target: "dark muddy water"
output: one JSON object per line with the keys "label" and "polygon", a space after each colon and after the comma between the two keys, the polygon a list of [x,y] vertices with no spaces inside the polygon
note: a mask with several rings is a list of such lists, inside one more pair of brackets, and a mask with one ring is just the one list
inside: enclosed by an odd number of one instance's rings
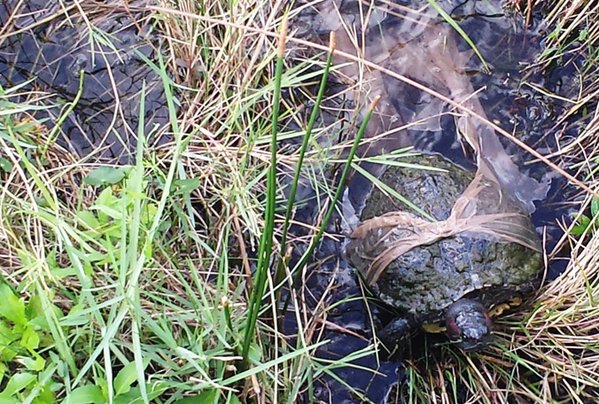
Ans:
{"label": "dark muddy water", "polygon": [[[569,105],[534,90],[531,84],[566,97],[575,90],[572,77],[581,64],[573,60],[567,68],[561,67],[542,70],[531,66],[543,49],[542,15],[536,15],[530,26],[526,27],[522,17],[502,8],[500,2],[446,2],[439,2],[447,12],[451,14],[473,41],[490,67],[491,73],[485,72],[479,59],[472,55],[464,66],[473,89],[485,89],[477,95],[488,118],[544,154],[557,150],[556,138],[574,138],[583,124],[577,116],[556,126],[556,119]],[[400,32],[403,36],[417,35],[405,7],[413,9],[425,7],[427,2],[377,3],[378,7],[368,8],[369,2],[341,1],[336,4],[305,9],[295,21],[298,34],[315,41],[325,42],[330,30],[338,29],[329,16],[338,10],[349,27],[364,35],[358,35],[357,43],[368,47],[388,31]],[[315,396],[324,402],[359,402],[363,400],[385,402],[394,385],[404,383],[404,368],[400,361],[369,356],[353,362],[355,367],[346,366],[335,370],[338,380],[326,376],[317,381]],[[575,189],[566,186],[565,180],[551,173],[547,167],[507,139],[501,138],[503,146],[522,172],[533,178],[551,184],[546,197],[536,202],[532,219],[539,235],[546,235],[546,249],[551,252],[563,234],[556,222],[566,218],[578,208],[567,202],[575,199]],[[387,151],[411,144],[421,151],[440,154],[465,168],[474,169],[475,165],[458,140],[454,116],[445,113],[435,124],[417,126],[390,136],[383,141]],[[372,335],[369,315],[363,302],[356,300],[336,306],[326,319],[348,332],[329,329],[323,338],[332,341],[318,353],[323,358],[332,360],[339,359],[370,344]],[[330,258],[325,264],[312,270],[306,286],[311,292],[310,303],[315,305],[330,284],[334,284],[336,290],[327,298],[330,303],[362,295],[354,274],[342,257],[342,244],[327,240],[318,254],[320,259]],[[435,101],[419,90],[399,80],[383,75],[384,95],[390,102],[384,112],[404,123],[421,116]],[[349,201],[358,212],[372,189],[368,180],[356,173],[349,184],[348,193]],[[550,262],[546,278],[553,279],[566,267],[567,259],[557,258]],[[389,320],[386,311],[371,304],[375,326]],[[469,46],[456,35],[457,53],[468,52]],[[416,79],[424,77],[407,66],[401,73]],[[314,213],[308,208],[298,214],[300,218],[311,221]],[[399,125],[390,119],[379,127],[388,130]],[[295,331],[294,319],[289,318],[286,324],[290,334]],[[380,174],[380,167],[364,165],[369,171]],[[362,397],[352,394],[344,383],[362,393]],[[440,105],[441,113],[450,110],[448,105]],[[377,375],[357,367],[376,369]],[[335,87],[345,79],[337,77]]]}
{"label": "dark muddy water", "polygon": [[139,108],[142,83],[146,81],[145,108],[144,114],[146,135],[151,134],[155,126],[167,123],[167,116],[161,79],[143,59],[155,60],[156,41],[152,39],[151,27],[132,1],[127,9],[121,4],[80,2],[86,17],[92,21],[93,30],[83,21],[79,10],[72,1],[33,1],[1,0],[0,5],[0,85],[6,89],[23,84],[19,99],[12,98],[13,102],[27,102],[47,108],[34,114],[50,128],[68,105],[80,97],[73,110],[66,118],[57,139],[60,145],[80,155],[113,162],[128,163],[135,148],[140,113]]}

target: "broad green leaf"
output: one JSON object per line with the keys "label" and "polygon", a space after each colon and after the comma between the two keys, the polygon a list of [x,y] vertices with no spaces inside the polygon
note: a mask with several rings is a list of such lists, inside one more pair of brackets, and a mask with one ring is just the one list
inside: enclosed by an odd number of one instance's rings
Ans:
{"label": "broad green leaf", "polygon": [[38,354],[32,351],[32,357],[24,357],[19,359],[19,362],[23,364],[27,370],[38,372],[44,369],[45,365],[45,360]]}
{"label": "broad green leaf", "polygon": [[56,397],[52,389],[52,383],[46,383],[36,395],[31,404],[54,404],[57,402]]}
{"label": "broad green leaf", "polygon": [[137,403],[141,404],[144,402],[140,392],[139,388],[136,387],[131,389],[127,392],[123,394],[116,396],[113,401],[114,404],[137,404]]}
{"label": "broad green leaf", "polygon": [[0,361],[4,362],[9,363],[13,361],[18,352],[18,350],[13,346],[6,346],[2,348],[4,349],[0,349]]}
{"label": "broad green leaf", "polygon": [[253,362],[259,363],[262,358],[262,351],[260,347],[256,343],[252,343],[250,346],[249,355],[249,359]]}
{"label": "broad green leaf", "polygon": [[176,194],[189,194],[200,186],[200,178],[191,178],[189,179],[181,179],[173,181],[173,186],[177,188]]}
{"label": "broad green leaf", "polygon": [[122,215],[121,211],[112,207],[97,204],[90,207],[90,209],[92,209],[96,210],[113,219],[119,219],[123,216]]}
{"label": "broad green leaf", "polygon": [[[114,380],[114,387],[116,396],[129,392],[133,383],[137,380],[137,373],[136,369],[135,362],[130,362],[121,369],[118,373]],[[150,361],[144,361],[144,370],[147,366]]]}
{"label": "broad green leaf", "polygon": [[232,392],[230,392],[227,400],[228,404],[242,404],[242,403],[236,395]]}
{"label": "broad green leaf", "polygon": [[22,347],[32,351],[38,348],[40,339],[36,331],[34,331],[32,327],[26,326],[23,332],[22,338],[20,343]]}
{"label": "broad green leaf", "polygon": [[18,404],[21,402],[13,398],[9,395],[2,393],[0,395],[0,404]]}
{"label": "broad green leaf", "polygon": [[0,303],[0,314],[10,321],[18,325],[24,326],[27,322],[27,319],[25,313],[25,305],[23,301],[19,299],[9,286],[3,283],[0,286]]}
{"label": "broad green leaf", "polygon": [[[130,391],[122,395],[117,396],[114,400],[114,404],[143,404],[144,402],[143,398],[141,394],[140,388],[136,386],[130,389]],[[162,383],[146,383],[146,389],[147,395],[150,402],[154,402],[153,400],[160,395],[166,390],[166,386],[163,386]]]}
{"label": "broad green leaf", "polygon": [[590,223],[590,218],[585,215],[582,215],[578,220],[576,224],[574,225],[570,231],[572,235],[576,236],[580,235],[584,233],[588,227]]}
{"label": "broad green leaf", "polygon": [[100,224],[94,213],[88,210],[81,210],[83,211],[78,211],[76,215],[78,219],[88,227],[91,229],[98,229],[100,226]]}
{"label": "broad green leaf", "polygon": [[36,376],[31,373],[17,373],[12,376],[8,382],[5,389],[1,394],[3,396],[5,395],[10,397],[22,390],[32,383],[36,381]]}
{"label": "broad green leaf", "polygon": [[5,158],[0,158],[0,169],[5,172],[9,173],[12,171],[13,165],[11,161]]}
{"label": "broad green leaf", "polygon": [[12,342],[20,338],[20,333],[14,331],[12,326],[8,325],[5,321],[0,321],[0,345],[8,345]]}
{"label": "broad green leaf", "polygon": [[77,276],[80,272],[72,266],[69,267],[53,269],[52,271],[52,275],[57,278],[60,279],[71,276]]}
{"label": "broad green leaf", "polygon": [[[117,200],[112,191],[112,187],[107,187],[99,194],[97,199],[95,205],[102,206],[113,206]],[[107,216],[101,212],[98,212],[98,218],[100,225],[106,224],[108,221],[108,216]]]}
{"label": "broad green leaf", "polygon": [[81,386],[72,391],[71,392],[61,404],[85,404],[89,403],[100,404],[106,402],[100,387],[93,385],[84,385],[86,386]]}
{"label": "broad green leaf", "polygon": [[130,170],[130,167],[113,167],[103,166],[95,169],[90,172],[83,180],[86,184],[94,186],[107,185],[111,185],[119,183],[122,181]]}
{"label": "broad green leaf", "polygon": [[113,193],[112,188],[108,187],[101,191],[96,200],[96,204],[109,206],[115,203],[117,200]]}
{"label": "broad green leaf", "polygon": [[[37,318],[44,317],[44,309],[42,301],[38,294],[35,294],[30,297],[28,304],[26,306],[26,316],[30,319],[29,323],[31,326],[31,320]],[[45,325],[44,328],[47,329],[47,325]],[[55,267],[54,264],[51,268]]]}
{"label": "broad green leaf", "polygon": [[144,209],[141,215],[142,223],[146,226],[150,226],[154,219],[154,217],[157,211],[157,207],[154,203],[149,203],[144,206]]}

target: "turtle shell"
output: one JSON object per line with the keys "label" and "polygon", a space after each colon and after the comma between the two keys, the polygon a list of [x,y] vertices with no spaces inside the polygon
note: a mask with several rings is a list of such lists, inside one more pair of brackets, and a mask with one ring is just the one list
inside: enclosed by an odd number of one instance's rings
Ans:
{"label": "turtle shell", "polygon": [[[487,308],[509,302],[531,293],[539,286],[539,275],[543,267],[542,254],[516,243],[494,240],[473,234],[460,234],[431,244],[414,248],[393,261],[375,283],[370,286],[373,292],[387,304],[406,313],[420,322],[434,322],[442,319],[447,308],[459,299],[470,298],[479,301]],[[473,179],[473,174],[437,156],[418,156],[405,160],[409,164],[431,166],[445,171],[427,171],[415,168],[390,167],[380,179],[410,202],[438,220],[446,220],[455,202]],[[407,236],[402,229],[378,228],[370,231],[364,238],[351,240],[346,247],[346,254],[349,261],[360,273],[365,274],[374,258],[386,249],[386,244]],[[418,215],[413,209],[375,188],[366,202],[359,219],[365,220],[394,211],[409,211]],[[387,234],[385,244],[379,241]]]}

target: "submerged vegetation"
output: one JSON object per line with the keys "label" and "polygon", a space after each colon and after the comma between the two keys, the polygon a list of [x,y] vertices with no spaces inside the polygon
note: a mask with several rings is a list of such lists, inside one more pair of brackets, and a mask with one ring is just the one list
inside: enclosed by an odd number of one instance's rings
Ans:
{"label": "submerged vegetation", "polygon": [[[73,155],[57,140],[56,125],[34,119],[48,95],[19,85],[0,87],[0,378],[0,401],[45,403],[158,402],[295,402],[302,397],[314,400],[313,381],[324,375],[343,383],[333,371],[376,352],[373,345],[333,360],[318,357],[315,350],[327,344],[323,329],[336,326],[326,319],[335,308],[326,303],[335,286],[332,281],[316,305],[307,305],[309,291],[302,287],[308,261],[322,238],[337,202],[361,133],[358,123],[350,127],[358,135],[333,145],[325,138],[338,127],[320,128],[315,122],[324,91],[305,109],[278,95],[291,89],[323,88],[332,61],[321,45],[312,47],[322,54],[306,59],[297,47],[310,45],[293,39],[293,28],[285,48],[286,17],[298,11],[285,2],[162,1],[147,8],[163,47],[154,61],[145,60],[160,79],[168,109],[168,124],[156,130],[171,139],[158,146],[151,145],[144,121],[146,86],[135,96],[140,103],[136,146],[129,166],[116,166]],[[569,265],[558,282],[548,283],[525,309],[506,317],[497,344],[485,352],[467,355],[447,348],[436,361],[406,361],[409,383],[398,390],[411,400],[507,402],[512,396],[545,403],[565,397],[581,402],[596,396],[599,389],[599,316],[598,231],[592,224],[567,231],[559,247],[571,249]],[[574,116],[584,123],[576,139],[568,139],[551,158],[597,193],[599,111],[598,107],[599,7],[593,1],[551,1],[547,50],[537,63],[548,65],[577,56],[586,60],[577,97],[558,123]],[[292,196],[302,188],[316,190],[316,222],[309,226],[296,222],[291,214],[300,208]],[[85,15],[93,11],[73,5],[52,10],[58,16],[74,11],[87,21],[87,45],[92,48],[111,39]],[[596,199],[587,194],[579,212],[597,223]],[[281,330],[283,309],[295,322],[294,334]],[[117,2],[93,10],[94,15],[123,9]],[[282,177],[294,177],[291,198]],[[70,111],[68,102],[55,122],[65,120]],[[282,122],[293,122],[297,130],[283,129]],[[0,31],[0,43],[15,32]],[[302,227],[296,234],[287,233],[290,226]],[[367,112],[354,110],[355,121]],[[558,253],[546,250],[548,260]],[[292,261],[291,250],[301,257]]]}

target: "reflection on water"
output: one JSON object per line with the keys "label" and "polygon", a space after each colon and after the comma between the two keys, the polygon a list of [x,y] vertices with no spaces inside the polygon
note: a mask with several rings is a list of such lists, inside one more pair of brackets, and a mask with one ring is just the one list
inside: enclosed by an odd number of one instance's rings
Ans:
{"label": "reflection on water", "polygon": [[[395,2],[325,1],[305,10],[295,19],[298,35],[325,44],[330,30],[339,32],[337,48],[353,55],[360,56],[428,87],[451,100],[460,102],[545,154],[556,149],[553,119],[565,106],[534,91],[522,82],[523,77],[536,84],[551,87],[556,76],[532,69],[523,70],[539,53],[542,47],[537,22],[525,28],[523,18],[502,9],[500,1],[439,2],[456,20],[473,41],[490,67],[491,73],[486,72],[470,47],[429,8],[425,0]],[[413,144],[421,151],[439,153],[465,167],[475,168],[457,135],[460,119],[453,106],[412,85],[366,66],[353,63],[340,68],[335,79],[353,90],[346,93],[347,102],[363,110],[376,94],[382,97],[377,113],[369,124],[368,132],[371,136],[388,133],[365,153],[375,154]],[[484,142],[491,138],[502,142],[490,146],[494,156],[489,163],[509,157],[516,164],[504,171],[494,170],[502,184],[519,196],[520,201],[536,208],[532,219],[539,233],[547,229],[547,249],[551,250],[562,234],[555,221],[567,213],[564,201],[570,189],[563,190],[565,181],[556,177],[541,163],[531,163],[531,156],[505,139],[497,137],[494,132],[477,126],[476,134],[486,130],[484,138],[466,140]],[[323,338],[332,340],[320,354],[323,358],[334,359],[367,346],[371,339],[370,321],[363,303],[355,301],[340,305],[327,320],[352,332],[329,329]],[[401,363],[368,357],[360,359],[359,364],[380,371],[378,375],[355,368],[344,368],[335,371],[339,379],[361,392],[373,402],[384,402],[393,385],[403,380]],[[349,268],[343,260],[332,258],[319,270],[312,271],[306,285],[315,305],[332,279],[336,288],[330,299],[331,303],[347,297],[362,295]],[[319,381],[318,397],[326,402],[358,402],[340,381],[326,377]],[[369,180],[355,174],[349,185],[349,199],[358,212],[370,190]],[[341,247],[328,242],[320,252],[320,257],[339,257]],[[559,274],[561,263],[549,268],[549,279]],[[377,175],[381,173],[381,166],[370,165],[365,168]],[[336,63],[348,62],[346,58],[337,57]],[[310,214],[305,212],[304,219],[310,221]],[[362,339],[351,334],[359,333]]]}
{"label": "reflection on water", "polygon": [[[66,105],[74,100],[79,92],[81,74],[83,74],[80,99],[62,126],[58,140],[61,145],[83,156],[94,154],[97,158],[124,163],[130,160],[130,155],[135,149],[142,82],[146,81],[145,133],[149,134],[154,125],[167,123],[167,115],[161,81],[157,74],[142,60],[142,56],[152,60],[155,54],[153,44],[145,38],[150,36],[148,22],[136,9],[136,2],[131,2],[126,8],[121,2],[103,3],[80,2],[86,17],[82,18],[78,7],[71,1],[34,1],[1,0],[0,7],[0,85],[6,88],[29,82],[20,92],[40,92],[47,95],[41,103],[49,108],[36,113],[36,117],[50,127],[65,109]],[[130,12],[137,13],[134,23]],[[90,26],[85,20],[92,21]]]}

